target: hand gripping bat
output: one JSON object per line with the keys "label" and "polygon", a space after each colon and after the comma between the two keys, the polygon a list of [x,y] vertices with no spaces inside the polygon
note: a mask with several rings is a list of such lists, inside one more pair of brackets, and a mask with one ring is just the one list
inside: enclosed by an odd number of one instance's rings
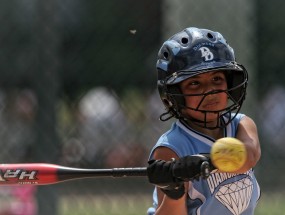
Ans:
{"label": "hand gripping bat", "polygon": [[[24,164],[0,164],[0,185],[42,185],[55,184],[61,182],[69,180],[85,178],[98,177],[119,177],[142,176],[147,176],[147,167],[122,168],[102,169],[88,169],[68,167],[58,165],[54,164],[40,163],[28,163]],[[207,163],[201,166],[201,170],[205,175],[202,174],[203,178],[209,174]]]}

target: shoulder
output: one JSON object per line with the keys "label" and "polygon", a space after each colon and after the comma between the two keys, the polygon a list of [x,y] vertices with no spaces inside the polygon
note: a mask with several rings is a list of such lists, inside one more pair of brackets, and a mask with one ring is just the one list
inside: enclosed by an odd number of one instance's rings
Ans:
{"label": "shoulder", "polygon": [[234,121],[239,121],[237,122],[241,121],[245,116],[246,118],[246,115],[242,113],[237,113],[239,114],[234,114],[236,115]]}
{"label": "shoulder", "polygon": [[239,122],[239,126],[237,126],[241,129],[242,128],[246,130],[252,130],[250,131],[255,130],[253,131],[257,132],[257,128],[256,124],[253,119],[248,116],[244,116]]}
{"label": "shoulder", "polygon": [[161,152],[169,155],[169,150],[172,158],[174,154],[175,155],[179,157],[183,156],[187,150],[186,151],[185,147],[190,147],[189,144],[190,144],[189,139],[190,138],[187,134],[179,125],[179,123],[174,123],[171,128],[170,130],[169,130],[160,137],[157,142],[152,149],[150,153],[149,159],[157,158],[158,157],[162,160],[161,155],[157,156],[156,152]]}
{"label": "shoulder", "polygon": [[254,121],[251,117],[246,115],[242,113],[238,113],[235,118],[234,120],[235,124],[239,125],[240,124],[246,124],[254,126],[256,126],[256,125]]}
{"label": "shoulder", "polygon": [[173,122],[171,129],[169,130],[160,137],[157,143],[159,145],[176,145],[180,143],[185,141],[187,135],[183,129],[181,129],[179,122],[175,122],[174,124]]}
{"label": "shoulder", "polygon": [[234,114],[232,115],[234,118],[232,122],[231,123],[233,130],[237,130],[238,127],[241,121],[247,117],[245,114],[239,113],[238,114]]}

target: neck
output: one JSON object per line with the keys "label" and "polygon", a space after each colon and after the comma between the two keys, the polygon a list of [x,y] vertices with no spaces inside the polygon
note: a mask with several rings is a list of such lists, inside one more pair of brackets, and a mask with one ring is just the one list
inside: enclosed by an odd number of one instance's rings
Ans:
{"label": "neck", "polygon": [[204,134],[214,139],[218,139],[224,137],[224,128],[219,128],[211,129],[203,127],[203,125],[198,125],[197,122],[193,122],[190,120],[186,120],[188,121],[183,120],[187,125],[188,126],[192,129]]}

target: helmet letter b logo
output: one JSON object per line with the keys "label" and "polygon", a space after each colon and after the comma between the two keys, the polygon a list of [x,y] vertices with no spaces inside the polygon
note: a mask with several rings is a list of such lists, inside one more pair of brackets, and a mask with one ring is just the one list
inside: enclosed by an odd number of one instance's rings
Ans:
{"label": "helmet letter b logo", "polygon": [[212,52],[206,47],[202,47],[199,49],[201,52],[202,56],[200,57],[204,57],[205,61],[208,61],[213,60],[214,56]]}

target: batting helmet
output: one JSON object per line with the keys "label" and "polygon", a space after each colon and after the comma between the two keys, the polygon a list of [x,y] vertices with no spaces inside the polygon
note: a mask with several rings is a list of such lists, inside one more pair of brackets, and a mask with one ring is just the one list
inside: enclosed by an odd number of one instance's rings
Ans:
{"label": "batting helmet", "polygon": [[[202,29],[190,27],[176,34],[164,42],[158,53],[158,59],[156,64],[158,75],[158,88],[161,99],[167,110],[167,112],[161,115],[160,119],[165,121],[173,117],[190,120],[180,111],[184,108],[190,108],[185,106],[185,95],[183,95],[178,84],[187,79],[196,75],[212,71],[219,70],[224,70],[227,81],[227,90],[224,92],[228,94],[229,104],[225,109],[214,112],[218,113],[219,121],[218,125],[213,128],[223,127],[231,122],[239,111],[245,98],[246,90],[248,79],[248,74],[244,66],[236,62],[234,52],[227,42],[221,34],[207,29]],[[203,112],[206,116],[206,111],[200,110],[198,106],[195,110]],[[207,127],[207,123],[205,121],[203,127]],[[198,125],[202,125],[200,121]]]}

